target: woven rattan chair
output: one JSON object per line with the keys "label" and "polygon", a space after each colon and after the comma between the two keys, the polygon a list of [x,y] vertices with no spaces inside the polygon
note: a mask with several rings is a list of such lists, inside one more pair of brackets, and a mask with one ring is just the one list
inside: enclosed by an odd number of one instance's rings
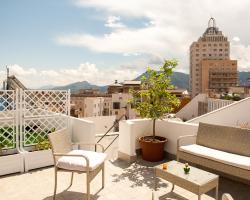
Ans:
{"label": "woven rattan chair", "polygon": [[55,181],[54,194],[53,199],[55,200],[56,196],[57,184],[57,172],[61,171],[66,172],[71,172],[71,180],[68,189],[72,186],[74,172],[79,173],[86,173],[87,196],[87,200],[90,200],[90,183],[102,169],[102,188],[104,188],[104,163],[106,158],[106,154],[92,151],[80,150],[79,151],[79,147],[83,145],[94,145],[96,150],[99,145],[102,149],[102,153],[104,150],[103,146],[99,144],[90,144],[78,143],[73,145],[78,146],[78,150],[72,150],[72,145],[70,137],[66,128],[58,131],[49,134],[49,139],[52,146],[52,150],[54,159],[55,173]]}

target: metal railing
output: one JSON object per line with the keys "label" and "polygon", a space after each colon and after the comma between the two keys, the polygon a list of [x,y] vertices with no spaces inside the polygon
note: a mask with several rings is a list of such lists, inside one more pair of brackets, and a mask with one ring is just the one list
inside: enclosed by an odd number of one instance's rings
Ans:
{"label": "metal railing", "polygon": [[[111,136],[110,134],[107,134],[114,128],[116,132],[120,131],[119,130],[119,123],[123,118],[127,119],[127,116],[125,114],[123,115],[118,119],[116,119],[111,127],[106,131],[104,135],[100,136],[102,137],[95,143],[100,143],[105,137],[110,136]],[[119,136],[119,134],[117,133],[115,134],[111,134],[113,135],[112,136],[116,136],[114,138],[104,150],[104,152],[112,145]],[[95,152],[96,150],[96,145],[95,147]]]}

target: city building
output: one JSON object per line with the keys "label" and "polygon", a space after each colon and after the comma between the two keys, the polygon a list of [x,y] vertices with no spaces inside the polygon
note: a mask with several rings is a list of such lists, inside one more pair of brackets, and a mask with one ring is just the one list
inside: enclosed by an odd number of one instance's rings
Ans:
{"label": "city building", "polygon": [[112,106],[111,111],[112,115],[116,115],[118,119],[124,115],[126,115],[126,118],[129,119],[133,119],[137,117],[137,115],[135,111],[131,108],[131,104],[128,103],[129,101],[132,97],[132,95],[128,93],[116,93],[112,94]]}
{"label": "city building", "polygon": [[250,97],[250,86],[238,86],[234,87],[230,87],[229,90],[229,94],[233,95],[231,96],[235,95],[238,95],[241,99],[245,98]]}
{"label": "city building", "polygon": [[111,95],[109,94],[99,92],[99,90],[93,89],[89,89],[85,90],[81,90],[77,93],[75,93],[71,94],[71,115],[77,117],[81,118],[86,117],[105,116],[109,116],[110,114],[111,99]]}
{"label": "city building", "polygon": [[108,94],[119,93],[129,93],[129,90],[133,89],[134,90],[140,90],[141,85],[141,81],[130,80],[126,80],[122,83],[118,83],[117,79],[116,81],[115,79],[115,83],[108,86]]}
{"label": "city building", "polygon": [[83,117],[92,117],[103,116],[104,102],[104,97],[86,97],[84,100],[84,113]]}
{"label": "city building", "polygon": [[214,18],[210,18],[208,23],[208,27],[201,37],[196,41],[191,44],[190,49],[190,88],[192,97],[193,97],[200,93],[208,93],[212,92],[216,93],[227,92],[229,87],[236,86],[238,81],[237,68],[237,60],[230,60],[230,43],[227,37],[223,35],[222,31],[219,30],[217,26]]}
{"label": "city building", "polygon": [[141,86],[141,81],[130,80],[126,80],[122,83],[118,83],[118,82],[116,79],[115,82],[116,83],[109,85],[108,90],[108,94],[111,94],[112,96],[110,111],[110,115],[116,115],[117,119],[118,119],[125,115],[127,119],[133,119],[137,117],[136,112],[132,109],[130,104],[128,102],[132,97],[130,93],[128,92],[131,90],[140,90]]}

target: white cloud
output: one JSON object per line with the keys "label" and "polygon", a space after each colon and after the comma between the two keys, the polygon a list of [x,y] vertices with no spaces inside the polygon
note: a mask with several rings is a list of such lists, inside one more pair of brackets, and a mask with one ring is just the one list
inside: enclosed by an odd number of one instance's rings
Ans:
{"label": "white cloud", "polygon": [[234,37],[233,37],[232,41],[237,42],[241,41],[240,40],[240,38],[236,36]]}
{"label": "white cloud", "polygon": [[[93,64],[87,62],[79,65],[78,67],[74,67],[57,70],[43,70],[39,71],[32,68],[23,67],[16,64],[9,66],[10,70],[10,75],[15,75],[26,87],[31,88],[38,88],[42,86],[49,85],[60,86],[79,81],[87,81],[93,84],[102,85],[107,85],[113,83],[115,79],[121,81],[126,80],[130,80],[136,78],[140,73],[139,69],[134,68],[130,68],[125,66],[117,69],[105,69],[107,70],[100,69]],[[6,72],[2,70],[0,73],[0,80],[2,81],[6,79]]]}
{"label": "white cloud", "polygon": [[126,26],[120,22],[120,17],[118,16],[109,16],[105,24],[106,27],[115,28],[123,28]]}
{"label": "white cloud", "polygon": [[[250,31],[250,27],[241,25],[247,23],[250,16],[248,9],[250,5],[250,1],[246,0],[237,1],[231,0],[222,0],[218,1],[214,0],[191,0],[187,1],[179,0],[174,1],[166,0],[159,0],[155,1],[149,0],[128,0],[124,1],[110,0],[101,1],[97,0],[76,0],[75,3],[77,6],[90,7],[103,11],[110,16],[121,16],[117,18],[115,17],[108,19],[110,26],[115,27],[115,24],[120,23],[120,19],[124,18],[128,18],[136,20],[140,18],[148,19],[148,22],[141,22],[146,26],[138,28],[124,27],[121,29],[112,29],[111,33],[100,36],[95,36],[87,33],[79,34],[80,33],[66,35],[62,35],[57,38],[58,43],[66,45],[80,46],[85,47],[95,52],[108,53],[116,53],[124,55],[145,54],[165,58],[176,58],[180,60],[180,70],[188,72],[188,51],[191,43],[199,38],[206,29],[208,19],[212,15],[217,21],[217,25],[223,33],[233,39],[233,41],[238,42],[240,37],[246,43],[250,44],[250,39],[248,36]],[[236,34],[238,37],[231,37]],[[221,13],[222,9],[226,12]],[[232,51],[233,58],[235,53]]]}
{"label": "white cloud", "polygon": [[250,45],[244,45],[238,42],[239,43],[232,43],[231,47],[231,51],[232,59],[234,59],[238,60],[238,70],[241,71],[250,71]]}

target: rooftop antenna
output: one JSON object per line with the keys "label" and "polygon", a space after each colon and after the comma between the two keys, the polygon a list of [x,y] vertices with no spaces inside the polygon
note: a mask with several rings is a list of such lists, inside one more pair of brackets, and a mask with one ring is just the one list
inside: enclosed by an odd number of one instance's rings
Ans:
{"label": "rooftop antenna", "polygon": [[9,76],[9,68],[7,64],[6,66],[7,75],[6,84],[6,90],[10,89],[9,88],[8,80]]}
{"label": "rooftop antenna", "polygon": [[6,65],[7,75],[7,79],[9,76],[9,69],[8,65]]}
{"label": "rooftop antenna", "polygon": [[215,18],[211,17],[210,18],[208,22],[208,27],[216,27],[216,23]]}

